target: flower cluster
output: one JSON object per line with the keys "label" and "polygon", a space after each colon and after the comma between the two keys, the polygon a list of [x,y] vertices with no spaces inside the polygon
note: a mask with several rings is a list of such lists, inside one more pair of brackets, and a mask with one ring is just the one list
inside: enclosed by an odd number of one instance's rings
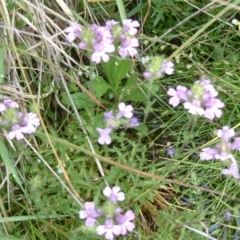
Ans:
{"label": "flower cluster", "polygon": [[171,62],[166,61],[168,60],[164,60],[162,56],[154,56],[149,63],[146,68],[146,70],[143,74],[144,78],[148,80],[154,80],[160,78],[164,76],[164,74],[172,75],[174,71],[174,64]]}
{"label": "flower cluster", "polygon": [[6,129],[9,130],[8,135],[9,139],[15,139],[20,140],[24,138],[24,134],[30,134],[36,131],[37,127],[40,125],[40,121],[36,114],[31,112],[25,114],[18,110],[20,105],[16,102],[10,99],[6,99],[0,103],[1,122],[1,126]]}
{"label": "flower cluster", "polygon": [[77,44],[80,49],[87,50],[91,55],[91,60],[96,63],[100,63],[101,61],[108,62],[109,60],[109,54],[115,52],[116,49],[115,46],[118,46],[117,50],[120,56],[124,58],[128,56],[134,57],[137,53],[136,47],[140,46],[139,45],[138,40],[135,36],[137,32],[137,29],[140,25],[138,21],[134,21],[130,19],[125,19],[127,20],[123,20],[123,26],[121,26],[119,22],[112,20],[108,20],[105,26],[100,26],[96,24],[93,24],[89,26],[83,27],[79,25],[75,24],[68,27],[63,31],[67,34],[66,39],[70,42],[77,40]]}
{"label": "flower cluster", "polygon": [[190,90],[183,86],[177,86],[177,89],[170,88],[167,92],[171,97],[168,103],[175,107],[179,105],[180,101],[184,101],[184,107],[187,111],[193,115],[197,115],[204,116],[212,121],[215,117],[219,119],[222,115],[222,111],[221,108],[223,108],[224,104],[221,100],[217,98],[218,93],[215,89],[210,80],[202,78],[194,83]]}
{"label": "flower cluster", "polygon": [[103,222],[103,224],[97,226],[96,230],[98,235],[103,236],[104,234],[105,239],[109,240],[113,240],[115,236],[124,235],[134,230],[135,226],[133,222],[135,215],[132,210],[128,210],[125,214],[121,214],[122,210],[117,204],[118,201],[125,201],[125,194],[121,190],[119,186],[114,186],[113,188],[107,187],[103,190],[103,193],[108,199],[103,206],[102,209],[95,209],[95,205],[94,202],[86,202],[84,205],[86,209],[79,211],[79,215],[80,219],[85,219],[85,225],[88,227],[94,227],[97,221],[95,220],[99,217],[98,222]]}
{"label": "flower cluster", "polygon": [[220,139],[220,143],[218,143],[214,148],[206,147],[208,148],[203,148],[200,154],[200,159],[203,160],[211,160],[216,159],[224,162],[228,167],[227,169],[222,169],[222,174],[227,175],[231,175],[235,178],[238,179],[240,178],[239,174],[238,165],[236,160],[232,152],[232,151],[236,150],[240,151],[240,137],[235,137],[235,131],[227,126],[225,126],[217,131],[217,135]]}
{"label": "flower cluster", "polygon": [[104,114],[105,121],[106,125],[106,129],[97,128],[97,132],[98,132],[100,136],[98,140],[98,143],[102,145],[105,144],[110,144],[112,140],[110,136],[111,131],[119,127],[119,126],[128,127],[134,127],[139,125],[138,119],[135,117],[133,117],[133,109],[132,105],[127,105],[124,103],[119,103],[118,105],[119,111],[116,115],[116,116],[113,115],[113,111],[108,112]]}

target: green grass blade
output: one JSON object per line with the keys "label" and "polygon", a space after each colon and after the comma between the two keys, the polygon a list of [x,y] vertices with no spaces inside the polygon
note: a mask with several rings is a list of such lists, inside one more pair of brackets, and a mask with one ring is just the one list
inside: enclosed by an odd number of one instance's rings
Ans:
{"label": "green grass blade", "polygon": [[[3,84],[4,74],[4,52],[3,47],[0,46],[0,86]],[[2,95],[1,88],[1,86],[0,89],[0,95]]]}
{"label": "green grass blade", "polygon": [[122,0],[116,0],[117,5],[119,13],[120,13],[121,21],[125,20],[126,18],[127,20],[125,8]]}
{"label": "green grass blade", "polygon": [[0,239],[3,240],[24,240],[24,238],[18,238],[11,236],[6,236],[5,234],[1,234],[0,232]]}
{"label": "green grass blade", "polygon": [[54,219],[58,218],[62,218],[69,217],[68,215],[50,216],[43,216],[32,215],[28,216],[16,216],[5,218],[0,218],[0,223],[13,222],[17,222],[33,220],[44,219],[50,219],[54,218]]}

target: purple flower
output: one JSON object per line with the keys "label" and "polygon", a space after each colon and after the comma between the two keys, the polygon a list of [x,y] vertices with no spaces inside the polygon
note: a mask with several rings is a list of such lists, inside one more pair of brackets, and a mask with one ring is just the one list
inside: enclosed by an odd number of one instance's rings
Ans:
{"label": "purple flower", "polygon": [[169,75],[173,74],[174,70],[174,65],[173,63],[163,59],[163,56],[156,56],[152,57],[150,62],[147,65],[146,70],[143,74],[144,78],[153,80],[161,78],[164,74],[168,74]]}
{"label": "purple flower", "polygon": [[116,117],[118,119],[124,116],[124,117],[129,118],[131,118],[133,115],[132,110],[133,112],[133,108],[132,105],[127,105],[124,103],[120,103],[118,104],[119,112]]}
{"label": "purple flower", "polygon": [[204,116],[209,119],[212,120],[214,119],[214,117],[220,118],[222,115],[222,111],[223,110],[219,109],[224,107],[224,103],[220,100],[215,98],[213,98],[203,104],[207,107],[204,113]]}
{"label": "purple flower", "polygon": [[108,45],[113,43],[113,38],[111,33],[108,27],[104,27],[95,25],[92,25],[92,26],[94,30],[95,38],[94,40],[98,43],[105,44],[103,45]]}
{"label": "purple flower", "polygon": [[191,102],[185,102],[184,104],[184,108],[188,110],[188,112],[192,114],[193,115],[203,115],[205,111],[204,110],[201,105],[201,102],[198,100],[194,100]]}
{"label": "purple flower", "polygon": [[168,93],[168,95],[172,96],[169,100],[169,104],[170,104],[175,107],[178,106],[181,100],[187,101],[188,99],[187,92],[187,88],[183,86],[179,86],[181,85],[177,86],[176,90],[172,88],[169,89],[167,93]]}
{"label": "purple flower", "polygon": [[150,72],[144,72],[143,74],[144,78],[148,80],[152,78],[152,73]]}
{"label": "purple flower", "polygon": [[131,221],[135,219],[135,215],[132,210],[128,210],[124,215],[120,214],[116,216],[116,219],[118,223],[121,227],[121,235],[125,235],[129,232],[132,232],[135,227],[135,224],[131,222]]}
{"label": "purple flower", "polygon": [[217,132],[217,136],[226,142],[230,141],[228,140],[235,136],[235,132],[234,129],[229,129],[229,126],[224,126],[223,128],[218,130]]}
{"label": "purple flower", "polygon": [[5,104],[1,103],[0,104],[0,112],[3,112],[7,109]]}
{"label": "purple flower", "polygon": [[113,116],[113,112],[111,109],[111,111],[104,113],[104,117],[106,122],[108,122],[113,119],[115,119],[114,114]]}
{"label": "purple flower", "polygon": [[171,158],[173,158],[175,154],[175,148],[171,147],[170,146],[167,150],[167,155]]}
{"label": "purple flower", "polygon": [[[186,88],[182,90],[183,86],[178,86],[176,90],[169,88],[168,93],[171,97],[168,103],[174,106],[178,106],[181,100],[185,102],[184,106],[188,111],[190,113],[194,115],[198,115],[202,116],[203,115],[210,120],[213,120],[216,116],[216,118],[220,118],[222,116],[222,112],[221,108],[224,108],[224,103],[216,97],[218,94],[214,87],[208,79],[200,79],[193,84],[191,90],[187,90]],[[170,70],[166,70],[171,74],[171,66],[169,66]]]}
{"label": "purple flower", "polygon": [[113,116],[113,112],[112,110],[109,112],[104,113],[105,122],[107,123],[108,127],[113,128],[117,127],[116,126],[116,119],[114,115]]}
{"label": "purple flower", "polygon": [[106,22],[106,26],[110,31],[112,28],[112,27],[119,24],[120,23],[114,20],[107,20]]}
{"label": "purple flower", "polygon": [[86,50],[87,48],[87,43],[83,42],[82,40],[80,43],[79,42],[77,46],[81,49]]}
{"label": "purple flower", "polygon": [[238,166],[236,161],[234,157],[232,157],[232,161],[228,169],[223,169],[222,172],[223,175],[232,175],[235,179],[239,179],[240,178],[239,173]]}
{"label": "purple flower", "polygon": [[217,136],[221,139],[220,143],[215,146],[215,148],[204,148],[200,154],[200,159],[203,160],[211,160],[216,159],[221,161],[225,161],[226,163],[230,162],[229,167],[228,169],[224,169],[222,170],[222,174],[227,175],[231,175],[235,178],[238,179],[240,178],[239,173],[238,166],[237,162],[232,153],[231,150],[237,150],[240,143],[240,138],[235,138],[233,143],[232,144],[229,140],[235,136],[235,132],[234,130],[229,128],[229,126],[224,126],[223,128],[218,130],[217,132]]}
{"label": "purple flower", "polygon": [[115,235],[116,236],[117,236],[121,234],[121,227],[118,225],[114,225],[113,220],[111,219],[106,219],[105,224],[103,225],[98,226],[97,229],[97,234],[101,236],[104,235],[105,235],[105,239],[108,240],[113,240]]}
{"label": "purple flower", "polygon": [[81,32],[82,30],[80,26],[75,24],[76,25],[72,25],[68,27],[63,31],[66,33],[67,33],[66,39],[67,37],[68,42],[73,42],[76,38],[80,38],[81,36]]}
{"label": "purple flower", "polygon": [[122,42],[121,46],[119,50],[119,55],[123,57],[124,58],[128,56],[128,55],[132,57],[138,54],[137,53],[136,47],[140,46],[139,45],[138,40],[137,38],[128,39],[124,36],[125,37],[121,37],[121,42]]}
{"label": "purple flower", "polygon": [[119,191],[121,190],[119,186],[115,186],[111,189],[110,187],[106,187],[103,191],[103,194],[107,197],[108,197],[109,200],[114,203],[117,203],[117,201],[124,201],[125,199],[125,194],[122,192]]}
{"label": "purple flower", "polygon": [[16,102],[11,100],[11,99],[7,99],[3,101],[3,104],[9,107],[10,108],[19,108],[19,104]]}
{"label": "purple flower", "polygon": [[129,127],[134,127],[139,126],[139,123],[138,118],[134,117],[132,117],[130,121]]}
{"label": "purple flower", "polygon": [[240,152],[240,137],[236,137],[235,139],[234,137],[234,140],[231,146],[231,149],[234,150],[239,150]]}
{"label": "purple flower", "polygon": [[125,19],[127,20],[123,20],[123,31],[128,33],[129,35],[133,36],[138,33],[137,27],[141,26],[140,25],[138,21],[134,21],[130,19]]}
{"label": "purple flower", "polygon": [[229,152],[229,149],[220,149],[222,150],[215,155],[215,159],[223,161],[227,160],[232,158],[232,156]]}
{"label": "purple flower", "polygon": [[200,154],[200,159],[203,160],[212,160],[214,159],[216,154],[218,154],[218,150],[214,148],[206,147],[208,148],[203,148],[201,153]]}
{"label": "purple flower", "polygon": [[102,212],[100,209],[95,210],[95,206],[94,202],[87,202],[84,204],[85,208],[84,210],[79,211],[79,218],[82,219],[86,219],[85,224],[85,225],[89,227],[93,227],[95,224],[96,218],[100,216],[101,216]]}
{"label": "purple flower", "polygon": [[108,62],[109,60],[110,59],[108,54],[106,53],[111,53],[115,51],[115,48],[113,44],[110,44],[96,43],[93,47],[94,52],[93,53],[91,57],[91,59],[93,62],[100,63],[102,59],[103,62]]}
{"label": "purple flower", "polygon": [[172,75],[174,71],[174,64],[171,62],[167,62],[169,61],[164,60],[162,64],[162,66],[161,73],[165,73],[169,75]]}
{"label": "purple flower", "polygon": [[[203,95],[202,97],[203,101],[207,101],[212,98],[215,98],[218,94],[218,93],[215,89],[213,85],[210,84],[210,80],[209,83],[205,83],[204,85],[204,81],[200,81],[201,85],[202,84],[204,91]],[[198,80],[197,82],[199,82]]]}
{"label": "purple flower", "polygon": [[24,136],[22,131],[22,127],[19,125],[17,124],[12,126],[12,130],[8,133],[8,138],[12,140],[12,139],[17,138],[15,139],[20,140],[24,139]]}
{"label": "purple flower", "polygon": [[232,214],[228,211],[223,214],[223,219],[224,217],[227,221],[231,221],[232,217]]}
{"label": "purple flower", "polygon": [[22,128],[22,132],[25,133],[30,134],[36,131],[37,127],[40,125],[40,121],[38,117],[37,118],[37,114],[31,112],[24,115],[24,116],[21,123]]}
{"label": "purple flower", "polygon": [[18,112],[17,114],[17,118],[13,120],[14,125],[13,123],[11,130],[8,134],[9,139],[11,139],[15,138],[18,140],[20,140],[24,138],[24,133],[26,134],[30,134],[36,131],[37,127],[40,125],[40,121],[36,114],[31,112],[24,115],[22,112]]}
{"label": "purple flower", "polygon": [[108,135],[110,134],[112,130],[111,128],[107,128],[103,129],[98,128],[95,130],[97,130],[100,136],[99,140],[98,138],[98,143],[102,145],[106,143],[107,145],[111,143],[111,141],[112,141],[110,136]]}

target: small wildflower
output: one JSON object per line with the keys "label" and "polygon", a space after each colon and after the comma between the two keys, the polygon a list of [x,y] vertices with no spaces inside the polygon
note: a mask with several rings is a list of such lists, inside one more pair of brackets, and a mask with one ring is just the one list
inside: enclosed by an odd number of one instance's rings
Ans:
{"label": "small wildflower", "polygon": [[230,164],[228,169],[223,169],[222,172],[223,175],[232,175],[235,179],[239,179],[240,178],[239,173],[239,171],[237,163],[235,159],[233,157],[232,160],[231,164]]}
{"label": "small wildflower", "polygon": [[167,93],[172,97],[169,100],[169,104],[170,104],[175,107],[178,106],[181,100],[187,101],[188,99],[187,92],[187,88],[183,86],[177,86],[176,90],[172,88],[169,89]]}
{"label": "small wildflower", "polygon": [[84,204],[85,208],[84,210],[79,211],[79,218],[82,219],[86,219],[85,224],[85,225],[89,227],[93,227],[95,224],[96,218],[100,216],[101,216],[102,212],[100,209],[95,210],[95,206],[94,202],[87,202]]}
{"label": "small wildflower", "polygon": [[136,47],[140,46],[139,45],[138,40],[135,36],[137,32],[137,27],[141,25],[136,21],[130,20],[132,19],[128,19],[123,21],[123,27],[117,22],[113,20],[107,20],[105,26],[101,26],[94,24],[84,27],[74,24],[63,31],[67,34],[67,41],[72,42],[76,39],[80,39],[76,46],[83,50],[87,50],[89,54],[92,61],[96,63],[104,62],[108,62],[110,58],[109,54],[115,52],[115,48],[119,43],[118,50],[119,54],[123,57],[131,56],[132,57],[136,55],[137,53]]}
{"label": "small wildflower", "polygon": [[114,45],[111,44],[107,45],[100,43],[98,43],[94,45],[93,48],[94,51],[91,57],[91,59],[93,62],[100,63],[102,59],[103,62],[108,62],[110,58],[108,54],[106,53],[111,53],[115,51],[115,49]]}
{"label": "small wildflower", "polygon": [[236,137],[235,139],[234,137],[234,140],[231,146],[231,150],[236,150],[240,151],[240,137]]}
{"label": "small wildflower", "polygon": [[113,128],[115,128],[117,124],[116,123],[116,119],[114,115],[113,116],[113,112],[112,110],[109,112],[104,113],[105,122],[106,122],[108,127]]}
{"label": "small wildflower", "polygon": [[229,140],[230,139],[235,136],[235,132],[234,129],[229,129],[229,126],[224,126],[223,128],[218,130],[217,133],[217,135],[220,139],[221,137],[224,141],[228,142]]}
{"label": "small wildflower", "polygon": [[119,186],[115,186],[111,189],[110,187],[106,187],[103,191],[103,194],[113,203],[117,203],[117,201],[123,201],[125,200],[125,196],[123,192],[120,192],[120,190],[121,190]]}
{"label": "small wildflower", "polygon": [[139,25],[141,24],[137,21],[134,21],[130,19],[125,19],[127,20],[123,20],[123,32],[127,32],[129,35],[133,36],[138,33],[137,27],[141,26]]}
{"label": "small wildflower", "polygon": [[171,158],[173,158],[175,154],[175,148],[171,147],[170,146],[167,150],[167,155]]}
{"label": "small wildflower", "polygon": [[198,100],[194,100],[191,102],[185,102],[184,104],[184,108],[188,110],[188,112],[192,114],[193,115],[202,115],[204,114],[204,110],[201,106],[201,102]]}
{"label": "small wildflower", "polygon": [[168,75],[172,75],[174,71],[174,64],[171,62],[167,62],[169,61],[164,60],[162,64],[162,67],[161,72],[163,72]]}
{"label": "small wildflower", "polygon": [[221,108],[223,108],[225,106],[224,103],[219,100],[219,99],[214,98],[210,100],[209,100],[208,104],[206,101],[205,106],[209,106],[210,104],[210,107],[207,107],[205,111],[204,116],[210,120],[213,120],[215,117],[220,118],[222,116],[222,112]]}
{"label": "small wildflower", "polygon": [[174,70],[174,65],[173,63],[163,59],[163,56],[156,56],[151,59],[151,60],[147,65],[146,70],[143,74],[144,77],[149,80],[150,79],[154,80],[163,77],[165,73],[166,74],[170,75],[173,74]]}
{"label": "small wildflower", "polygon": [[97,229],[97,234],[101,236],[102,235],[104,235],[106,240],[113,240],[115,236],[116,236],[120,235],[121,231],[121,227],[118,225],[116,225],[114,224],[112,219],[106,219],[105,224],[103,225],[98,226]]}
{"label": "small wildflower", "polygon": [[111,141],[112,141],[110,136],[108,135],[110,134],[112,130],[111,128],[107,128],[103,129],[97,128],[98,134],[99,132],[100,138],[98,139],[98,143],[102,145],[106,143],[107,145],[111,143]]}
{"label": "small wildflower", "polygon": [[11,108],[16,108],[14,109],[19,108],[19,104],[16,102],[11,100],[11,99],[7,99],[3,101],[3,104],[8,107]]}
{"label": "small wildflower", "polygon": [[85,225],[88,227],[95,227],[96,218],[101,217],[101,221],[104,220],[104,224],[98,226],[94,228],[99,236],[104,236],[106,240],[112,240],[116,237],[120,235],[125,235],[133,231],[136,225],[132,222],[135,218],[135,213],[131,210],[127,210],[125,214],[122,214],[122,209],[118,206],[117,201],[122,201],[126,198],[123,192],[120,192],[120,186],[114,186],[113,188],[107,187],[103,190],[103,193],[108,199],[103,205],[101,209],[95,209],[95,204],[92,202],[87,202],[84,204],[85,208],[83,210],[79,211],[79,215],[80,219],[85,219]]}
{"label": "small wildflower", "polygon": [[129,126],[131,127],[135,127],[140,125],[139,124],[138,118],[134,117],[132,117],[130,121],[130,122]]}
{"label": "small wildflower", "polygon": [[126,128],[139,126],[139,123],[137,118],[133,116],[133,106],[131,105],[127,105],[124,103],[120,103],[118,104],[119,112],[114,117],[113,110],[109,112],[104,113],[105,123],[106,128],[104,129],[97,128],[98,134],[99,132],[100,138],[98,139],[98,143],[103,145],[104,144],[109,144],[111,143],[111,139],[110,135],[111,131],[117,128],[121,127]]}
{"label": "small wildflower", "polygon": [[126,39],[128,38],[122,37],[121,40],[121,46],[119,50],[119,55],[123,57],[124,58],[128,57],[126,56],[130,56],[132,57],[136,55],[137,53],[136,47],[140,46],[139,45],[138,40],[137,38]]}
{"label": "small wildflower", "polygon": [[22,131],[24,133],[30,134],[36,131],[37,127],[40,125],[40,121],[38,117],[37,118],[37,114],[31,112],[26,114],[25,114],[21,121]]}
{"label": "small wildflower", "polygon": [[124,215],[120,214],[116,217],[116,219],[121,228],[121,235],[125,235],[129,232],[132,232],[135,227],[135,224],[131,222],[131,221],[135,219],[135,215],[132,210],[128,210]]}
{"label": "small wildflower", "polygon": [[171,96],[168,103],[174,106],[179,106],[180,101],[184,101],[184,107],[187,111],[193,115],[197,115],[204,116],[210,120],[212,120],[215,118],[219,118],[222,116],[222,112],[221,108],[224,108],[224,103],[219,99],[215,97],[219,94],[218,93],[213,86],[209,80],[204,78],[195,82],[190,90],[182,86],[178,86],[176,89],[170,88],[167,93]]}
{"label": "small wildflower", "polygon": [[[229,128],[229,126],[225,126],[217,131],[217,135],[220,139],[220,143],[215,146],[215,148],[203,148],[200,154],[200,159],[203,160],[211,160],[215,159],[217,160],[224,161],[226,166],[227,163],[229,167],[230,168],[224,169],[222,170],[222,174],[225,175],[231,175],[235,178],[238,179],[240,178],[239,174],[238,165],[236,160],[233,155],[232,150],[238,150],[238,146],[240,143],[240,138],[234,138],[235,134],[234,130]],[[232,137],[234,139],[231,141]]]}
{"label": "small wildflower", "polygon": [[200,154],[200,159],[203,160],[211,160],[215,158],[215,156],[218,152],[218,150],[214,148],[206,147],[208,148],[203,148]]}
{"label": "small wildflower", "polygon": [[227,221],[231,221],[232,217],[232,214],[228,211],[223,214],[223,219],[224,217]]}
{"label": "small wildflower", "polygon": [[124,103],[120,103],[118,104],[119,112],[116,117],[118,119],[124,116],[124,117],[129,118],[131,118],[133,115],[132,110],[133,112],[133,108],[132,105],[127,105]]}
{"label": "small wildflower", "polygon": [[24,134],[31,134],[36,131],[37,127],[40,125],[40,121],[36,114],[31,112],[26,114],[21,112],[18,110],[19,106],[20,105],[16,102],[11,100],[11,99],[7,99],[0,103],[0,112],[2,113],[1,124],[6,126],[6,128],[12,129],[8,132],[8,136],[11,140],[15,138],[15,139],[20,140],[24,139]]}
{"label": "small wildflower", "polygon": [[15,138],[18,140],[20,140],[24,139],[24,134],[23,136],[22,128],[21,126],[16,124],[17,125],[13,125],[12,128],[12,129],[8,134],[9,139],[11,140]]}
{"label": "small wildflower", "polygon": [[64,30],[65,34],[66,32],[67,34],[66,38],[68,42],[73,42],[76,38],[80,38],[81,36],[81,28],[80,26],[75,24],[76,25],[72,25],[68,27]]}
{"label": "small wildflower", "polygon": [[148,72],[144,72],[143,74],[144,78],[148,80],[152,78],[152,73]]}

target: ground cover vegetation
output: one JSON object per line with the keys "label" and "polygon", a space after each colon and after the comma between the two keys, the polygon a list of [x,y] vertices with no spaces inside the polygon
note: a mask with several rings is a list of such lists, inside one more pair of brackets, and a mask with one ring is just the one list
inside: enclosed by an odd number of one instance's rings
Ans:
{"label": "ground cover vegetation", "polygon": [[0,201],[1,217],[0,239],[68,239],[72,240],[83,239],[167,239],[214,239],[235,240],[240,239],[240,193],[239,186],[240,116],[239,43],[240,29],[239,0],[227,1],[122,0],[110,1],[86,0],[59,1],[0,0],[0,121],[1,127],[0,150],[1,168]]}

